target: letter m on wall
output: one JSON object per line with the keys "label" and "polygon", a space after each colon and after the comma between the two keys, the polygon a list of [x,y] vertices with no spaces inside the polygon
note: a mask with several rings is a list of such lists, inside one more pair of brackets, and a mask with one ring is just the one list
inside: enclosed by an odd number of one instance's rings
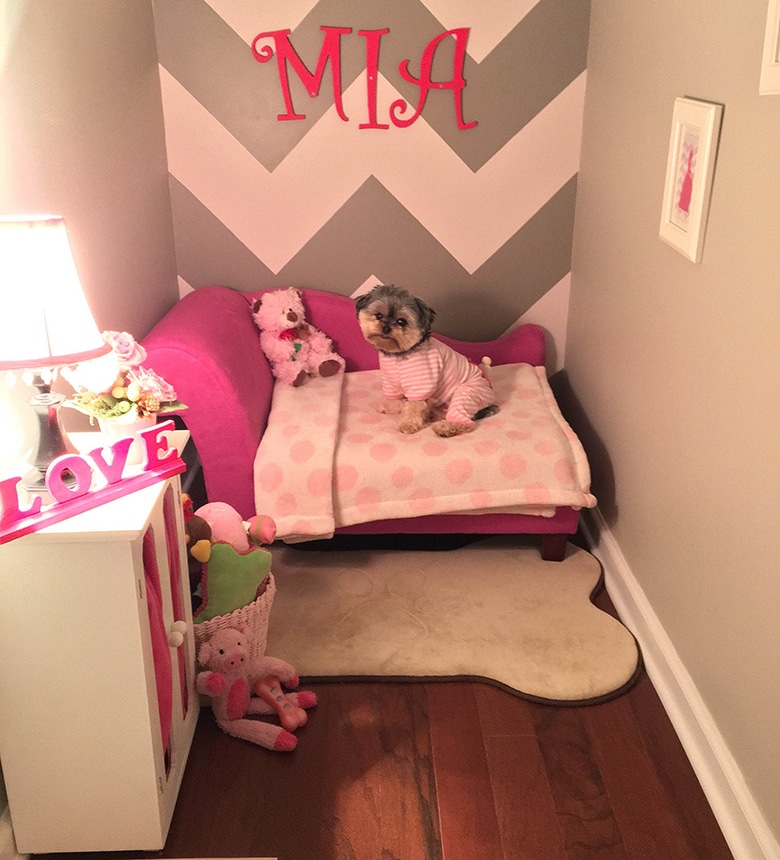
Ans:
{"label": "letter m on wall", "polygon": [[[327,64],[330,59],[334,103],[341,121],[349,121],[343,110],[341,80],[341,59],[340,42],[341,36],[352,33],[352,28],[322,26],[320,30],[325,34],[315,73],[310,72],[293,47],[289,39],[290,29],[259,33],[252,42],[252,52],[256,60],[261,63],[266,63],[276,54],[279,76],[286,107],[286,113],[277,115],[279,120],[305,120],[305,114],[295,114],[291,96],[288,69],[292,67],[311,97],[318,96]],[[258,47],[258,42],[266,39],[273,39],[274,47],[266,46]]]}

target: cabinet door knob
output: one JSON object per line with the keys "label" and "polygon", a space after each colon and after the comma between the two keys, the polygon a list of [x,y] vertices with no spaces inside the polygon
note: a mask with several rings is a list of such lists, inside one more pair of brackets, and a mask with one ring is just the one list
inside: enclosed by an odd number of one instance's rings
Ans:
{"label": "cabinet door knob", "polygon": [[172,624],[168,634],[168,642],[171,647],[178,648],[183,644],[187,628],[186,622],[179,620]]}

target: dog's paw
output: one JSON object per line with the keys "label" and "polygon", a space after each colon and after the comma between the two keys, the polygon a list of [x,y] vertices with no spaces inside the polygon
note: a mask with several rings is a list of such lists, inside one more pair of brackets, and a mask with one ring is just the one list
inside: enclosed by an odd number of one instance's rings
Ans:
{"label": "dog's paw", "polygon": [[446,438],[468,433],[473,431],[474,427],[473,423],[469,424],[457,423],[445,420],[439,420],[430,425],[432,430],[439,436]]}
{"label": "dog's paw", "polygon": [[420,421],[416,420],[414,421],[402,421],[398,428],[401,433],[408,434],[413,434],[419,432],[426,425]]}
{"label": "dog's paw", "polygon": [[420,401],[404,401],[402,415],[399,427],[400,432],[407,434],[412,434],[418,432],[430,422],[429,416],[431,404],[426,400]]}
{"label": "dog's paw", "polygon": [[404,408],[405,401],[401,400],[384,400],[379,407],[379,411],[384,414],[395,415],[401,414]]}

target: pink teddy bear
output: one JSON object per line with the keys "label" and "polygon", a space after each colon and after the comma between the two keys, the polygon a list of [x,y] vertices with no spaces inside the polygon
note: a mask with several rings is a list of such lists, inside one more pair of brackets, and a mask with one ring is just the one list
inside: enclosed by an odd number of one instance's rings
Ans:
{"label": "pink teddy bear", "polygon": [[[197,692],[212,698],[212,707],[219,726],[229,735],[250,741],[269,749],[279,751],[291,751],[297,746],[297,738],[291,733],[307,723],[306,709],[317,705],[317,695],[310,691],[286,694],[281,686],[298,687],[299,680],[295,669],[287,662],[277,658],[265,656],[251,659],[249,649],[251,638],[246,628],[241,625],[235,628],[217,630],[198,650],[198,662],[207,669],[197,674]],[[245,718],[248,714],[273,714],[279,715],[281,726]]]}
{"label": "pink teddy bear", "polygon": [[344,366],[344,360],[334,351],[332,341],[323,332],[306,322],[302,297],[297,289],[289,288],[266,292],[252,307],[253,317],[260,331],[260,344],[271,365],[274,376],[283,383],[299,386],[312,376],[328,377],[337,374]]}

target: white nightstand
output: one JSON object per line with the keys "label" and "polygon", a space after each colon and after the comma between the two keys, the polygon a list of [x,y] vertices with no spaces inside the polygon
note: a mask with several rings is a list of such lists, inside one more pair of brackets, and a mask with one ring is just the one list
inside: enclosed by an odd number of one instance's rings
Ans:
{"label": "white nightstand", "polygon": [[[142,850],[163,848],[198,716],[198,698],[194,686],[195,659],[179,479],[178,475],[0,546],[0,756],[18,850],[23,853]],[[167,641],[175,621],[186,625],[183,645],[177,648]],[[180,451],[189,434],[180,430],[170,435]],[[79,448],[83,442],[96,434],[72,434]]]}

